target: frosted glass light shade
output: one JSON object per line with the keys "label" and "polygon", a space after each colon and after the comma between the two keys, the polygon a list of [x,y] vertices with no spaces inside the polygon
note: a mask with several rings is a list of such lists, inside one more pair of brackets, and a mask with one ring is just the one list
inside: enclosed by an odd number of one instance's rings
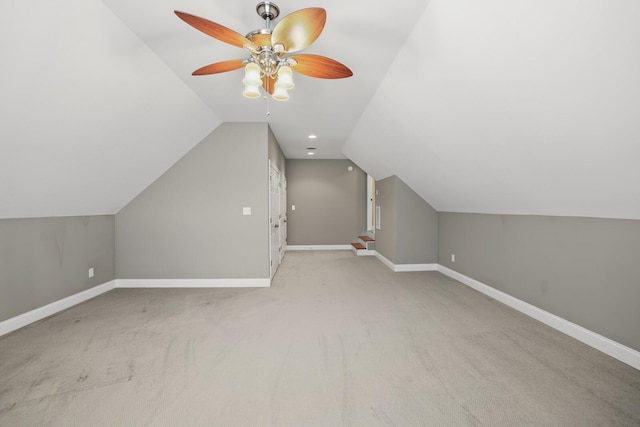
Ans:
{"label": "frosted glass light shade", "polygon": [[275,89],[272,96],[274,100],[281,101],[285,101],[289,99],[289,94],[288,96],[287,90],[282,87],[276,85]]}
{"label": "frosted glass light shade", "polygon": [[278,76],[276,84],[276,87],[281,87],[287,90],[293,89],[295,85],[294,85],[292,77],[292,71],[290,67],[286,66],[281,66],[278,71]]}
{"label": "frosted glass light shade", "polygon": [[245,86],[260,86],[262,83],[260,75],[261,73],[261,69],[256,63],[250,62],[245,67],[245,76],[243,82]]}
{"label": "frosted glass light shade", "polygon": [[245,85],[245,90],[243,91],[243,95],[248,98],[257,98],[261,96],[260,92],[259,87],[258,85]]}

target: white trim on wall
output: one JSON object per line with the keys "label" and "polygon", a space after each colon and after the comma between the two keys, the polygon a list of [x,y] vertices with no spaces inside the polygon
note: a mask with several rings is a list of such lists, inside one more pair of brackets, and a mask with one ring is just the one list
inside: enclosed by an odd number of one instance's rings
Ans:
{"label": "white trim on wall", "polygon": [[439,264],[395,264],[376,251],[375,256],[384,264],[394,272],[421,271],[438,271],[488,296],[515,309],[528,316],[539,321],[620,361],[640,370],[640,352],[630,348],[562,318],[523,301],[478,281]]}
{"label": "white trim on wall", "polygon": [[[630,348],[503,292],[439,264],[394,264],[375,250],[375,256],[394,272],[425,271],[438,271],[450,277],[551,327],[635,368],[640,370],[640,352]],[[14,317],[0,322],[0,336],[4,335],[116,288],[164,288],[269,287],[272,281],[267,278],[250,279],[123,279],[113,280]],[[336,250],[351,249],[351,245],[337,246],[288,246],[286,250]]]}
{"label": "white trim on wall", "polygon": [[38,321],[116,288],[215,288],[270,287],[272,281],[267,278],[257,278],[255,279],[166,279],[137,279],[113,280],[46,305],[14,317],[0,322],[0,336],[1,336]]}
{"label": "white trim on wall", "polygon": [[30,311],[0,322],[0,336],[1,336],[38,321],[71,307],[92,298],[116,288],[116,280],[113,280],[94,287]]}
{"label": "white trim on wall", "polygon": [[270,287],[272,281],[268,278],[254,278],[250,279],[118,279],[116,288],[217,288]]}
{"label": "white trim on wall", "polygon": [[312,250],[349,250],[353,249],[353,246],[349,244],[350,245],[287,245],[286,250],[289,251]]}
{"label": "white trim on wall", "polygon": [[375,256],[389,268],[395,272],[404,272],[427,271],[436,271],[438,268],[438,264],[434,263],[416,264],[395,264],[393,263],[381,254],[375,250]]}
{"label": "white trim on wall", "polygon": [[640,370],[640,352],[630,348],[578,325],[530,304],[444,266],[438,264],[438,271],[468,286],[533,318],[602,352],[635,368]]}

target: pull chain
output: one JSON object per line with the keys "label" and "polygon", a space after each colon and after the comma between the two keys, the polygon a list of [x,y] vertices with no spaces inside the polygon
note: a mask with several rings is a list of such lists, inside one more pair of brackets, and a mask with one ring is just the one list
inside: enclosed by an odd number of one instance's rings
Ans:
{"label": "pull chain", "polygon": [[271,112],[270,113],[270,108],[269,97],[265,95],[264,98],[266,101],[266,116],[270,116]]}

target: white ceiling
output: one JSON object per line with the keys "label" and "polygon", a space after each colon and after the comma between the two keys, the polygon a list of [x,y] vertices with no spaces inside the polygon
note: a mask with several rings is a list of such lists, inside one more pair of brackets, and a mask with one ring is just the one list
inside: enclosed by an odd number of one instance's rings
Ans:
{"label": "white ceiling", "polygon": [[0,121],[0,218],[83,215],[115,213],[138,194],[218,125],[221,121],[157,56],[99,1],[91,0],[32,1],[11,0],[3,2],[3,12],[0,16]]}
{"label": "white ceiling", "polygon": [[[268,121],[288,158],[304,158],[309,144],[318,147],[317,158],[341,158],[346,155],[379,179],[396,173],[438,210],[479,212],[593,216],[640,219],[640,25],[640,2],[632,0],[532,1],[485,0],[313,1],[277,1],[282,16],[304,7],[319,6],[328,10],[324,34],[304,52],[332,57],[353,69],[352,79],[322,81],[295,74],[296,87],[287,103],[270,102],[271,115],[266,117],[266,101],[242,98],[242,70],[199,78],[190,72],[212,62],[245,57],[243,51],[200,33],[177,18],[172,10],[180,10],[210,19],[244,34],[264,24],[255,12],[256,1],[131,0],[7,0],[0,18],[0,218],[100,214],[116,212],[223,121]],[[311,143],[305,138],[312,132],[320,137]]]}
{"label": "white ceiling", "polygon": [[[286,15],[303,8],[317,6],[327,9],[327,22],[319,39],[303,52],[327,56],[347,65],[354,73],[353,78],[334,80],[313,79],[299,74],[294,75],[295,88],[290,92],[290,99],[285,102],[269,101],[271,115],[267,116],[267,102],[263,99],[248,99],[243,97],[243,70],[208,76],[191,76],[192,72],[204,65],[229,59],[243,59],[249,56],[247,51],[228,45],[198,31],[177,18],[173,11],[178,10],[199,16],[221,24],[241,34],[264,27],[265,22],[256,12],[257,0],[228,1],[212,0],[102,0],[106,5],[187,85],[225,122],[250,121],[268,121],[287,158],[307,158],[305,147],[312,145],[317,147],[317,158],[344,158],[341,149],[354,124],[366,106],[418,18],[426,7],[427,1],[397,0],[392,9],[383,12],[372,9],[371,1],[317,0],[275,0],[280,9],[280,16],[272,23],[272,28]],[[319,138],[310,144],[307,138],[312,132]]]}
{"label": "white ceiling", "polygon": [[344,148],[345,154],[378,179],[395,173],[439,211],[558,215],[640,219],[640,1],[515,1],[433,0],[420,18],[370,104],[361,117]]}

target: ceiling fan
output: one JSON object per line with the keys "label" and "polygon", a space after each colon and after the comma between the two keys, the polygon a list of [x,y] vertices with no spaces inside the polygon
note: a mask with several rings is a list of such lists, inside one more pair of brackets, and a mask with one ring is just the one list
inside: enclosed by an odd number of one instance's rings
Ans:
{"label": "ceiling fan", "polygon": [[280,11],[277,5],[269,1],[262,1],[256,5],[256,12],[266,21],[266,28],[253,31],[244,36],[226,27],[203,18],[179,11],[175,11],[176,15],[188,24],[202,32],[223,42],[248,50],[251,55],[245,59],[236,59],[213,63],[197,69],[191,75],[207,75],[231,71],[245,67],[245,71],[243,95],[250,98],[260,98],[260,86],[276,100],[284,101],[289,98],[287,91],[293,88],[292,70],[307,76],[326,79],[336,79],[349,77],[354,74],[348,67],[330,58],[311,54],[291,54],[307,48],[318,38],[324,27],[326,19],[326,9],[316,7],[301,9],[286,16],[271,30],[271,21],[279,16]]}

